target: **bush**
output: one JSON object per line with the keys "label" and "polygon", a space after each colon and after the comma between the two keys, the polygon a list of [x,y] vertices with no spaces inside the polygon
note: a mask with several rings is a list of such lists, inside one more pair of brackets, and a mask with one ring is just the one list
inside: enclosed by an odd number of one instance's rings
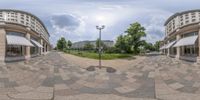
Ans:
{"label": "bush", "polygon": [[105,52],[106,53],[120,53],[120,49],[114,47],[110,47],[106,49]]}

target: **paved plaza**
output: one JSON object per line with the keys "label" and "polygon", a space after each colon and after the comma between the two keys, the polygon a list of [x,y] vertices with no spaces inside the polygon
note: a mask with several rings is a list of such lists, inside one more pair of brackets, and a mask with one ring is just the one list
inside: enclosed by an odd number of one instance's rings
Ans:
{"label": "paved plaza", "polygon": [[[33,58],[28,62],[21,62],[9,63],[0,66],[0,100],[200,100],[200,66],[187,62],[180,61],[164,56],[150,56],[146,57],[141,61],[131,65],[127,70],[118,70],[114,73],[109,73],[104,69],[97,69],[94,71],[88,71],[84,68],[74,62],[63,56],[63,53],[53,52],[46,54],[48,55]],[[125,65],[120,67],[126,67]]]}

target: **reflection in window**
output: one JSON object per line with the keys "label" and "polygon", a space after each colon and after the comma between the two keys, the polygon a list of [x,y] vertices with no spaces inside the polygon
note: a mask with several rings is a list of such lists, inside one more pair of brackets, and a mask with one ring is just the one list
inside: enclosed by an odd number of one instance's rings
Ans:
{"label": "reflection in window", "polygon": [[10,46],[12,45],[7,45],[6,52],[6,56],[9,57],[14,57],[23,56],[23,52],[21,51],[23,51],[23,47],[21,46],[12,46],[14,45]]}

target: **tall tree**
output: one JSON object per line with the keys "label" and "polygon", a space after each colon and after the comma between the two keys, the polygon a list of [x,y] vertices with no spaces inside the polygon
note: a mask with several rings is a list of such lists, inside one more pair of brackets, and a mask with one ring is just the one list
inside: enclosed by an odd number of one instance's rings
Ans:
{"label": "tall tree", "polygon": [[120,52],[124,52],[129,53],[130,52],[130,48],[128,46],[128,40],[127,42],[126,36],[120,35],[117,39],[115,46],[119,51],[120,49]]}
{"label": "tall tree", "polygon": [[130,24],[130,27],[124,32],[127,33],[126,40],[127,38],[128,44],[132,50],[134,54],[135,52],[135,54],[139,53],[139,46],[140,46],[142,41],[141,38],[146,36],[145,30],[146,29],[139,24],[141,23],[135,22],[137,23]]}
{"label": "tall tree", "polygon": [[158,52],[160,47],[161,41],[156,41],[156,43],[154,45],[156,52],[157,50]]}
{"label": "tall tree", "polygon": [[69,39],[67,43],[67,44],[70,49],[72,45],[72,43]]}
{"label": "tall tree", "polygon": [[61,37],[57,42],[57,49],[62,51],[67,48],[67,43],[64,37]]}

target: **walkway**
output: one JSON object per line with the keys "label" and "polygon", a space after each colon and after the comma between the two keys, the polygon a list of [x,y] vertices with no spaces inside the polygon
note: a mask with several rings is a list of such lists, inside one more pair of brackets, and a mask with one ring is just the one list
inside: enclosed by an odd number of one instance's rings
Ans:
{"label": "walkway", "polygon": [[154,56],[146,57],[136,63],[131,64],[126,70],[118,70],[114,73],[107,73],[105,69],[101,70],[91,71],[92,72],[87,71],[79,64],[75,60],[71,60],[74,58],[67,57],[61,53],[51,52],[45,56],[37,57],[32,59],[27,63],[22,62],[14,63],[10,63],[5,66],[0,66],[0,100],[199,100],[200,96],[200,68],[189,63],[185,63],[163,56]]}

